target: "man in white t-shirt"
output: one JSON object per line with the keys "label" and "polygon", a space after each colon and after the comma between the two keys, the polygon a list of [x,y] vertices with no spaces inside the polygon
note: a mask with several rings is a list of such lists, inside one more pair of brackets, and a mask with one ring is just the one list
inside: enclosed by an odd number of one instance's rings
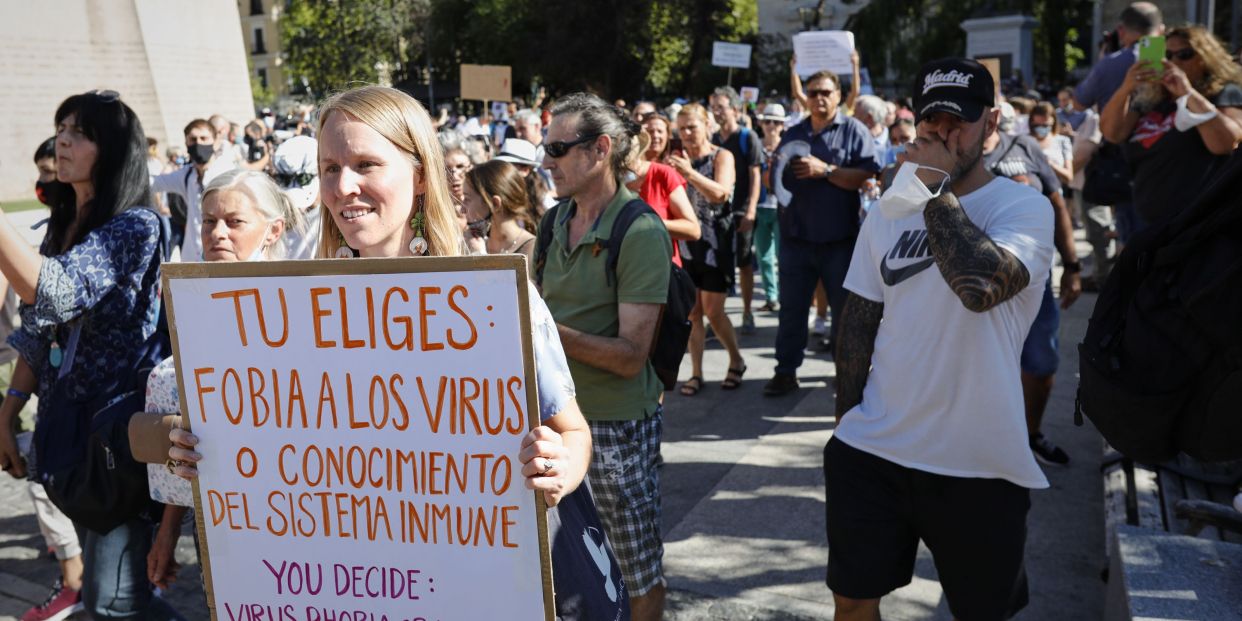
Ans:
{"label": "man in white t-shirt", "polygon": [[837,620],[878,619],[880,597],[910,582],[920,538],[931,549],[951,612],[959,619],[1005,619],[1027,604],[1027,589],[1023,561],[1029,489],[1048,486],[1029,449],[1019,368],[1022,345],[1039,308],[1053,253],[1053,214],[1046,199],[1030,187],[993,175],[983,164],[982,143],[999,123],[991,74],[974,60],[948,59],[929,63],[920,71],[914,96],[918,138],[905,153],[903,165],[919,164],[915,176],[898,175],[863,224],[845,282],[848,293],[836,346],[838,427],[824,450],[829,551],[828,584],[834,593]]}

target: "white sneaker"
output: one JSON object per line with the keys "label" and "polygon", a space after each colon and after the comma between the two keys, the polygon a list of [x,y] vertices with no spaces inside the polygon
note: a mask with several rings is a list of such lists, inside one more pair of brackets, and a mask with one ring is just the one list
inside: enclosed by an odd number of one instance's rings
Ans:
{"label": "white sneaker", "polygon": [[817,336],[823,336],[826,331],[826,321],[824,317],[816,316],[812,329],[812,335]]}

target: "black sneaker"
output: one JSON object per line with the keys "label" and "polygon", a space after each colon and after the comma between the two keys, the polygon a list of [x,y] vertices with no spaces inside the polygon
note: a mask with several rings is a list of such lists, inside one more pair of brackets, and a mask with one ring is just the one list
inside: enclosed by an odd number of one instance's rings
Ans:
{"label": "black sneaker", "polygon": [[1070,459],[1067,453],[1059,447],[1050,442],[1042,433],[1037,433],[1029,437],[1030,447],[1037,460],[1044,464],[1048,465],[1063,466],[1068,465]]}
{"label": "black sneaker", "polygon": [[795,391],[800,387],[796,376],[789,374],[777,373],[773,377],[765,386],[763,390],[764,396],[782,396]]}

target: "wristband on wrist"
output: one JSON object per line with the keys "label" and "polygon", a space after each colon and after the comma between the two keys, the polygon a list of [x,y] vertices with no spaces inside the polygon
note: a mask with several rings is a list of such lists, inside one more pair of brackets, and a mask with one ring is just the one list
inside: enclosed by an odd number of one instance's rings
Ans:
{"label": "wristband on wrist", "polygon": [[32,394],[25,392],[23,392],[14,388],[9,388],[6,394],[8,397],[12,397],[23,400],[29,400]]}
{"label": "wristband on wrist", "polygon": [[1063,263],[1063,267],[1066,272],[1073,273],[1077,273],[1081,272],[1081,263],[1078,261],[1069,262]]}

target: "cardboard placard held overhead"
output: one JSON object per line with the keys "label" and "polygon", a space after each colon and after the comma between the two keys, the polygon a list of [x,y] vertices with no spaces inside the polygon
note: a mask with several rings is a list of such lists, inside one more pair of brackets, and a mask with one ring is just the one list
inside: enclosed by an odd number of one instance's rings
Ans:
{"label": "cardboard placard held overhead", "polygon": [[732,43],[718,41],[713,43],[712,66],[746,69],[750,67],[752,45],[746,44]]}
{"label": "cardboard placard held overhead", "polygon": [[743,102],[754,104],[758,102],[760,94],[759,88],[754,86],[743,86],[740,90],[739,95]]}
{"label": "cardboard placard held overhead", "polygon": [[193,489],[211,619],[274,619],[316,621],[331,619],[554,619],[552,580],[543,497],[524,488],[518,456],[521,438],[539,422],[526,269],[521,256],[468,257],[165,265],[163,284],[176,357],[183,421],[199,438],[204,457]]}
{"label": "cardboard placard held overhead", "polygon": [[511,66],[461,64],[460,68],[461,98],[467,100],[500,101],[509,102],[512,98]]}
{"label": "cardboard placard held overhead", "polygon": [[854,50],[854,34],[849,31],[812,31],[797,33],[791,38],[797,61],[796,73],[803,78],[821,70],[829,70],[841,77],[848,79],[852,74],[852,66],[851,55]]}

